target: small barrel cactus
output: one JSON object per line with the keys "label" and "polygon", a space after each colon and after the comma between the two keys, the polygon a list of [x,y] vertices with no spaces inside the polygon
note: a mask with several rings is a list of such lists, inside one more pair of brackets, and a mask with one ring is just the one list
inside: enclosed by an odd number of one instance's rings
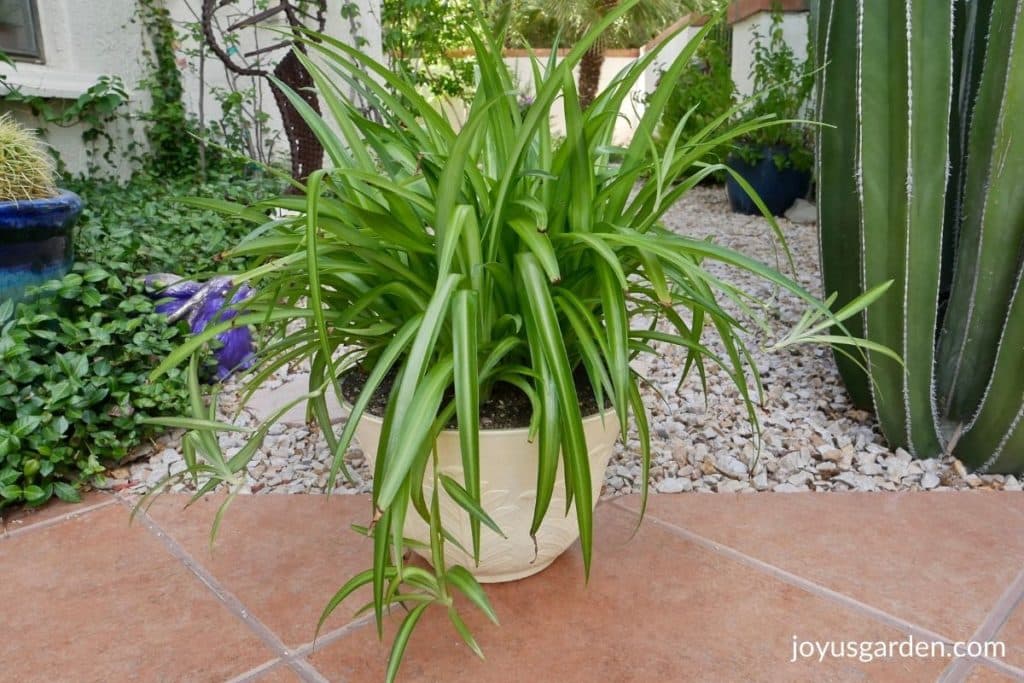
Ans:
{"label": "small barrel cactus", "polygon": [[33,132],[16,122],[8,115],[0,116],[0,201],[18,201],[53,197],[58,194],[54,179],[54,161]]}

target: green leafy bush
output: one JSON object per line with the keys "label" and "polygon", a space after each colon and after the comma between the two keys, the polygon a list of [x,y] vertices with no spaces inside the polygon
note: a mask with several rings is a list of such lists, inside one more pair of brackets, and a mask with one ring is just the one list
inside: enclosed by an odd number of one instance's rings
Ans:
{"label": "green leafy bush", "polygon": [[[799,60],[785,39],[782,26],[783,15],[776,5],[767,37],[755,29],[751,47],[754,57],[752,70],[754,99],[744,110],[742,120],[751,121],[771,115],[778,121],[798,121],[804,119],[814,83],[813,59]],[[754,164],[761,160],[766,148],[788,147],[788,153],[773,153],[773,160],[780,170],[789,167],[804,171],[809,170],[813,162],[809,126],[798,123],[782,123],[756,129],[741,138],[737,153],[747,163]]]}
{"label": "green leafy bush", "polygon": [[0,507],[20,502],[38,506],[55,495],[65,500],[78,500],[77,488],[127,456],[134,447],[164,428],[141,423],[148,416],[182,413],[186,408],[187,393],[182,373],[175,371],[150,384],[146,376],[186,337],[185,326],[169,326],[142,289],[138,278],[148,273],[165,271],[191,275],[239,267],[239,260],[222,260],[220,254],[249,230],[240,220],[180,204],[176,197],[199,194],[249,203],[281,187],[279,181],[259,176],[245,178],[243,166],[235,165],[215,170],[205,183],[194,177],[165,178],[142,172],[123,185],[112,181],[79,179],[68,184],[85,199],[86,206],[76,238],[76,255],[81,262],[67,277],[40,286],[34,299],[16,306],[11,302],[0,304]]}
{"label": "green leafy bush", "polygon": [[[661,142],[669,140],[679,124],[685,120],[680,138],[688,141],[718,118],[728,113],[733,106],[735,88],[731,74],[731,68],[726,47],[721,41],[712,37],[702,42],[689,68],[682,72],[665,107],[658,134]],[[710,163],[723,162],[730,148],[724,146],[711,152],[703,161]],[[713,177],[719,182],[724,182],[724,172],[717,172]]]}
{"label": "green leafy bush", "polygon": [[69,188],[83,197],[85,203],[76,238],[76,256],[81,260],[104,264],[113,262],[124,263],[127,271],[136,275],[165,271],[193,275],[241,267],[241,261],[221,261],[221,254],[235,244],[251,229],[242,221],[182,204],[177,198],[194,195],[250,203],[281,190],[281,181],[271,177],[252,174],[250,170],[236,163],[209,170],[205,181],[192,176],[178,177],[161,177],[148,172],[137,173],[126,185],[107,180],[80,180],[69,183]]}
{"label": "green leafy bush", "polygon": [[140,423],[145,417],[185,410],[188,401],[183,373],[174,370],[152,383],[146,381],[147,373],[185,337],[184,327],[168,326],[164,316],[154,313],[152,303],[121,263],[105,266],[81,264],[61,280],[50,281],[37,289],[35,299],[15,306],[10,300],[0,305],[0,507],[22,501],[35,506],[55,495],[70,502],[78,499],[77,486],[103,472],[105,463],[116,462],[158,428]]}

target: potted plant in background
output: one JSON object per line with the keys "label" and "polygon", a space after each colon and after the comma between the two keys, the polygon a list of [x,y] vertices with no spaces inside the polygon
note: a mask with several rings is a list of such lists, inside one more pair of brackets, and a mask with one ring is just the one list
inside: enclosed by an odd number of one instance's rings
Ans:
{"label": "potted plant in background", "polygon": [[[754,95],[743,109],[742,120],[753,121],[774,116],[775,125],[756,128],[740,138],[726,164],[748,182],[773,215],[782,215],[798,198],[806,196],[809,188],[813,155],[808,125],[803,121],[814,82],[811,60],[799,60],[784,38],[781,12],[777,6],[773,13],[767,37],[755,29],[751,47],[753,54],[752,70]],[[732,211],[756,215],[760,210],[751,193],[738,182],[733,175],[725,182]]]}
{"label": "potted plant in background", "polygon": [[[502,58],[503,32],[482,19],[472,32],[478,64],[478,88],[459,132],[412,87],[366,54],[326,36],[314,36],[307,44],[322,66],[302,56],[332,119],[330,126],[294,92],[286,91],[331,155],[332,168],[312,173],[301,197],[284,197],[247,207],[211,201],[204,204],[251,219],[259,226],[234,252],[254,258],[254,267],[234,280],[258,285],[256,293],[233,321],[211,326],[166,358],[156,375],[190,358],[194,378],[202,344],[236,324],[257,324],[276,335],[262,350],[248,388],[254,389],[280,366],[309,361],[309,408],[335,454],[330,480],[345,472],[344,453],[356,433],[375,470],[363,533],[373,539],[373,566],[345,583],[324,610],[324,619],[360,586],[372,585],[371,609],[381,629],[385,610],[398,605],[408,610],[392,646],[387,679],[394,679],[410,633],[429,606],[446,610],[454,627],[474,652],[481,653],[452,600],[459,592],[493,619],[495,615],[479,581],[512,579],[540,570],[578,537],[587,573],[591,563],[594,505],[613,441],[634,422],[642,453],[645,500],[651,438],[633,358],[668,344],[687,348],[691,361],[681,373],[710,361],[721,365],[746,398],[752,421],[757,392],[738,320],[721,308],[726,298],[749,312],[753,298],[711,275],[702,264],[710,259],[755,273],[806,300],[810,313],[785,343],[810,340],[856,341],[821,335],[826,328],[859,310],[885,287],[874,290],[834,315],[791,279],[734,251],[670,232],[658,224],[663,213],[697,183],[723,167],[701,161],[712,150],[766,122],[750,120],[728,129],[729,111],[686,140],[678,127],[663,147],[652,140],[671,90],[713,22],[708,24],[668,68],[627,148],[611,146],[617,112],[658,53],[656,49],[625,70],[584,110],[572,77],[573,69],[602,33],[637,2],[626,0],[609,13],[561,59],[535,64],[536,99],[523,116],[512,76]],[[196,379],[192,382],[194,416],[165,421],[189,428],[183,446],[198,495],[239,481],[274,418],[252,432],[248,445],[229,458],[217,442],[216,404],[205,404]],[[333,391],[352,406],[342,431],[335,433],[325,396]],[[557,149],[547,122],[553,105],[565,108],[565,140]],[[705,326],[714,328],[726,351],[715,355],[702,342]],[[354,86],[373,113],[346,98],[345,87]],[[426,557],[432,570],[406,560],[407,549]],[[264,212],[276,208],[298,213],[268,222]]]}
{"label": "potted plant in background", "polygon": [[19,300],[27,287],[52,279],[60,278],[70,270],[73,259],[73,228],[82,209],[81,199],[72,192],[58,189],[55,184],[53,160],[33,133],[13,120],[8,114],[0,117],[0,245],[0,303],[9,299]]}

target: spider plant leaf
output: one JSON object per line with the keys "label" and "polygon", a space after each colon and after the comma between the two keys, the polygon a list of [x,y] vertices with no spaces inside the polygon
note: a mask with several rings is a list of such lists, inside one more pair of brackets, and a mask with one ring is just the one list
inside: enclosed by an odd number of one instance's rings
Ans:
{"label": "spider plant leaf", "polygon": [[[479,443],[479,415],[480,409],[478,351],[478,322],[479,296],[476,291],[460,290],[455,295],[452,305],[452,315],[455,401],[459,427],[460,450],[466,497],[469,503],[482,511],[480,498]],[[474,560],[479,563],[480,541],[480,517],[460,503],[470,514],[471,532]],[[449,491],[449,495],[458,502],[458,498]]]}
{"label": "spider plant leaf", "polygon": [[484,655],[480,647],[464,622],[453,605],[448,608],[448,615],[449,619],[467,646],[481,659],[485,659]]}
{"label": "spider plant leaf", "polygon": [[394,683],[409,639],[417,623],[430,603],[425,603],[416,606],[404,618],[395,636],[389,658],[385,678],[386,683]]}
{"label": "spider plant leaf", "polygon": [[[403,401],[400,392],[396,398],[396,417],[398,422],[391,434],[385,456],[387,466],[380,484],[376,486],[378,507],[386,508],[392,505],[417,455],[428,441],[433,423],[445,391],[452,379],[453,358],[449,355],[434,362],[427,373],[414,388],[407,401]],[[416,372],[407,365],[405,373]],[[403,381],[412,375],[404,374]]]}
{"label": "spider plant leaf", "polygon": [[497,616],[486,594],[477,579],[464,567],[456,565],[449,568],[446,577],[448,585],[460,591],[490,619],[494,624],[498,624]]}
{"label": "spider plant leaf", "polygon": [[[471,522],[475,521],[478,527],[482,523],[503,538],[508,538],[489,514],[488,515],[481,505],[478,500],[474,499],[466,489],[456,481],[447,475],[441,474],[439,479],[445,492],[461,507],[469,514]],[[474,548],[475,557],[478,556],[478,549]]]}
{"label": "spider plant leaf", "polygon": [[586,441],[583,431],[579,402],[567,356],[564,341],[550,293],[538,260],[531,253],[519,253],[516,259],[524,289],[523,294],[530,307],[530,314],[535,319],[541,350],[550,369],[556,390],[561,418],[561,431],[563,443],[563,455],[570,465],[567,469],[567,487],[575,501],[585,573],[588,577],[592,551],[593,527],[592,492]]}

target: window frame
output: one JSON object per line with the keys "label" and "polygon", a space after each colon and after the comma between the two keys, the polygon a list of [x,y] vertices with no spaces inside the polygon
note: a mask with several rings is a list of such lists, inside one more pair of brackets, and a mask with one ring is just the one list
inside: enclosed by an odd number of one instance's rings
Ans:
{"label": "window frame", "polygon": [[45,63],[45,52],[39,18],[38,0],[25,0],[28,4],[29,18],[36,48],[35,53],[14,50],[6,48],[0,45],[0,51],[2,51],[15,61],[29,62],[42,64]]}

